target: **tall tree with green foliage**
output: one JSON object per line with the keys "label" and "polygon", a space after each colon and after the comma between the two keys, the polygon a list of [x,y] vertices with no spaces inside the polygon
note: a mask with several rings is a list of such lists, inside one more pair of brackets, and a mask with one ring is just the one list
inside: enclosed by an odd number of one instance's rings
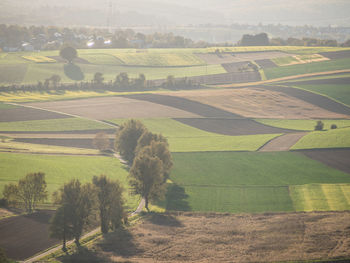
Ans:
{"label": "tall tree with green foliage", "polygon": [[105,234],[110,229],[115,229],[119,227],[122,223],[124,216],[124,202],[122,194],[123,194],[123,189],[118,181],[113,181],[109,179],[104,175],[98,176],[100,177],[94,176],[92,181],[96,188],[97,192],[97,199],[100,218],[101,228],[101,232]]}
{"label": "tall tree with green foliage", "polygon": [[121,157],[125,160],[130,164],[132,164],[135,157],[135,150],[137,146],[138,141],[142,134],[147,130],[145,126],[138,120],[137,120],[132,119],[127,122],[121,125],[118,130],[116,134],[115,145],[115,149],[120,152]]}
{"label": "tall tree with green foliage", "polygon": [[59,53],[62,58],[68,61],[68,63],[72,63],[73,61],[77,56],[77,51],[74,47],[70,46],[64,46],[60,49],[60,53]]}
{"label": "tall tree with green foliage", "polygon": [[[139,138],[138,143],[135,152],[136,156],[142,149],[144,151],[151,156],[156,157],[158,157],[162,162],[162,167],[164,180],[168,179],[170,174],[170,171],[173,165],[172,160],[171,154],[169,150],[169,146],[166,138],[160,134],[155,134],[151,132],[147,131],[143,133],[143,135]],[[145,147],[148,146],[150,147]]]}
{"label": "tall tree with green foliage", "polygon": [[60,191],[54,193],[55,202],[60,205],[60,209],[57,210],[54,219],[51,223],[52,235],[56,235],[58,237],[64,237],[64,241],[67,237],[67,233],[74,237],[75,241],[78,246],[80,245],[79,241],[84,229],[89,225],[91,217],[94,215],[95,201],[95,192],[93,186],[89,183],[82,185],[79,180],[73,179],[58,190]]}
{"label": "tall tree with green foliage", "polygon": [[27,174],[25,178],[19,180],[18,184],[13,184],[5,185],[3,192],[4,198],[11,204],[18,204],[24,206],[27,213],[31,213],[35,211],[37,203],[43,201],[47,199],[47,192],[46,187],[45,174],[41,172],[31,173]]}
{"label": "tall tree with green foliage", "polygon": [[148,212],[149,210],[149,199],[155,200],[159,199],[163,195],[165,188],[163,174],[162,161],[157,157],[153,156],[149,154],[147,148],[151,146],[146,146],[140,151],[136,157],[130,170],[130,184],[132,188],[133,194],[138,194],[145,199],[145,206]]}

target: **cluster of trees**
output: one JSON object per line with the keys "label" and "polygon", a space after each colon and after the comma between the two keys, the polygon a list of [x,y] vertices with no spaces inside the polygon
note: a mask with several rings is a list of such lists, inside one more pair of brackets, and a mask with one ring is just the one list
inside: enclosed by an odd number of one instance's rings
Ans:
{"label": "cluster of trees", "polygon": [[243,35],[241,40],[236,44],[239,46],[327,46],[331,47],[342,46],[347,47],[345,46],[350,46],[350,39],[344,43],[340,45],[336,40],[328,39],[320,39],[305,37],[300,39],[291,37],[286,39],[278,38],[274,38],[270,39],[266,33],[259,33],[261,34],[251,35],[247,34]]}
{"label": "cluster of trees", "polygon": [[106,233],[110,230],[114,230],[121,226],[123,222],[127,222],[127,218],[124,209],[123,189],[118,181],[109,180],[105,175],[94,176],[91,183],[81,184],[79,180],[74,179],[67,183],[53,194],[54,201],[58,207],[51,221],[50,232],[51,237],[57,238],[63,240],[63,250],[66,250],[66,240],[73,238],[78,246],[80,238],[84,230],[90,228],[96,221],[96,214],[100,223],[102,233]]}
{"label": "cluster of trees", "polygon": [[157,200],[163,197],[165,192],[166,182],[173,164],[167,139],[160,134],[155,134],[147,130],[147,128],[139,121],[133,119],[121,125],[116,134],[115,149],[120,152],[121,157],[131,165],[130,174],[130,183],[133,193],[140,195],[145,201],[145,207],[149,212],[149,207],[148,205],[150,200]]}
{"label": "cluster of trees", "polygon": [[[74,238],[77,245],[79,245],[79,240],[84,230],[89,228],[99,222],[100,224],[102,233],[106,233],[110,230],[114,230],[121,226],[123,222],[127,222],[127,217],[124,209],[123,188],[117,180],[110,180],[104,175],[94,176],[91,183],[81,184],[79,180],[74,179],[64,185],[57,191],[53,193],[53,198],[54,202],[58,207],[51,221],[50,228],[50,236],[63,240],[63,249],[66,250],[66,240]],[[3,192],[4,198],[9,206],[24,208],[27,213],[33,213],[37,207],[37,204],[48,199],[47,187],[45,179],[45,174],[41,172],[27,174],[24,178],[19,180],[17,184],[11,183],[5,186]]]}

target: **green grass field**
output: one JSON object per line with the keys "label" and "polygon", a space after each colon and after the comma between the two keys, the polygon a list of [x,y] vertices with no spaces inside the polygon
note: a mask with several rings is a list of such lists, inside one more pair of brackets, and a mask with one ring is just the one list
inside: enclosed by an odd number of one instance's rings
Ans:
{"label": "green grass field", "polygon": [[336,70],[349,69],[350,67],[350,59],[346,58],[345,59],[333,60],[319,62],[315,62],[306,64],[293,65],[281,67],[269,68],[265,69],[264,71],[268,79],[280,78],[283,77],[303,74],[310,73],[330,71]]}
{"label": "green grass field", "polygon": [[297,85],[299,84],[295,85],[299,88],[313,92],[323,95],[325,95],[335,100],[350,106],[350,84],[337,84],[327,85],[323,84],[315,85]]}
{"label": "green grass field", "polygon": [[[205,66],[205,65],[186,67],[144,67],[140,66],[132,67],[120,65],[94,64],[77,64],[84,75],[84,81],[89,81],[93,79],[95,72],[102,72],[105,81],[114,81],[118,73],[127,72],[130,78],[137,78],[142,72],[148,80],[157,79],[164,79],[171,74],[175,77],[183,77],[198,76],[202,75],[226,73],[225,69],[220,65],[211,65]],[[50,77],[54,74],[58,74],[61,78],[61,82],[68,83],[74,83],[75,81],[67,77],[64,72],[64,64],[60,63],[42,64],[36,63],[26,65],[26,71],[24,75],[19,75],[15,82],[29,84],[34,84],[40,81],[44,81],[45,79]],[[8,83],[8,81],[4,81],[0,78],[0,83]],[[8,71],[12,73],[12,70]]]}
{"label": "green grass field", "polygon": [[293,201],[294,205],[296,211],[315,211],[313,210],[322,211],[335,211],[350,210],[350,184],[308,184],[310,185],[292,186],[290,188],[290,194]]}
{"label": "green grass field", "polygon": [[41,171],[46,174],[46,180],[50,196],[56,190],[66,182],[67,182],[74,178],[78,179],[82,182],[90,182],[93,176],[103,174],[112,179],[118,179],[122,184],[126,190],[125,192],[128,206],[131,208],[137,207],[138,197],[129,196],[127,189],[128,189],[128,181],[127,177],[128,173],[123,165],[116,158],[108,157],[89,157],[67,156],[34,155],[30,154],[0,153],[1,162],[0,171],[0,192],[2,195],[2,190],[5,184],[12,182],[13,183],[24,176],[28,173]]}
{"label": "green grass field", "polygon": [[174,165],[171,175],[171,179],[176,183],[180,185],[205,185],[228,186],[248,185],[273,186],[280,186],[297,185],[313,183],[350,183],[350,177],[349,175],[310,159],[298,153],[290,152],[277,152],[265,153],[261,152],[249,153],[238,153],[230,152],[226,153],[215,152],[211,153],[173,153]]}
{"label": "green grass field", "polygon": [[292,150],[303,149],[326,148],[341,148],[350,147],[350,128],[343,128],[339,129],[324,131],[315,131],[308,134],[301,138],[295,145],[291,147]]}
{"label": "green grass field", "polygon": [[27,121],[5,122],[0,122],[0,131],[60,131],[81,130],[107,129],[109,129],[112,127],[108,125],[90,120],[78,118],[61,118],[59,119],[39,120]]}
{"label": "green grass field", "polygon": [[[167,209],[174,210],[208,211],[229,212],[255,212],[278,211],[307,211],[309,207],[303,206],[303,200],[300,193],[302,189],[310,185],[319,184],[329,185],[328,196],[341,199],[333,184],[345,184],[345,190],[350,181],[350,175],[329,167],[321,163],[308,158],[301,154],[289,152],[265,153],[233,153],[214,152],[210,153],[173,153],[174,167],[170,177],[173,183],[169,185],[166,204]],[[318,210],[318,206],[312,206],[310,210]],[[340,205],[333,210],[341,210],[342,206]]]}
{"label": "green grass field", "polygon": [[[254,151],[258,149],[268,141],[275,137],[279,136],[280,134],[247,135],[241,136],[228,136],[207,132],[181,123],[172,119],[160,119],[140,119],[151,132],[160,133],[168,139],[171,152],[194,152],[217,151]],[[110,121],[117,124],[123,124],[126,120],[122,119],[110,120]]]}
{"label": "green grass field", "polygon": [[185,190],[188,197],[180,203],[178,199],[168,200],[166,205],[168,210],[186,210],[210,212],[214,211],[217,212],[245,213],[251,213],[285,211],[294,211],[292,201],[288,194],[288,187],[263,187],[258,186],[250,187],[245,186],[239,187],[194,186],[186,186]]}
{"label": "green grass field", "polygon": [[[306,120],[302,119],[298,120],[277,119],[256,119],[254,120],[263,124],[275,127],[286,129],[296,130],[309,131],[313,131],[316,124],[318,120]],[[321,120],[324,124],[324,130],[328,130],[330,129],[332,124],[338,125],[337,126],[337,128],[350,127],[350,120],[340,120],[336,119],[338,120]]]}
{"label": "green grass field", "polygon": [[[85,60],[85,62],[77,62],[76,64],[84,74],[84,80],[88,81],[93,79],[93,75],[97,72],[102,72],[106,81],[114,80],[117,75],[122,72],[127,72],[131,78],[136,78],[140,73],[144,73],[147,79],[163,79],[170,75],[177,77],[196,76],[210,74],[217,74],[226,72],[221,65],[208,65],[194,54],[213,52],[218,49],[224,52],[278,51],[294,54],[314,54],[318,52],[345,50],[344,48],[316,47],[290,47],[286,46],[280,47],[269,46],[267,47],[218,47],[191,49],[144,49],[140,50],[134,49],[88,49],[78,50],[78,56]],[[0,84],[4,85],[16,83],[29,84],[34,84],[39,81],[43,81],[55,74],[60,75],[62,82],[71,83],[76,81],[66,77],[63,69],[64,63],[51,58],[59,56],[58,51],[44,51],[40,52],[24,52],[2,53],[0,57]],[[298,74],[308,72],[325,71],[325,68],[336,69],[348,68],[348,63],[339,61],[335,63],[330,61],[322,66],[314,66],[312,62],[305,69],[304,65],[294,65],[301,67],[284,69],[266,69],[268,79],[273,77]]]}

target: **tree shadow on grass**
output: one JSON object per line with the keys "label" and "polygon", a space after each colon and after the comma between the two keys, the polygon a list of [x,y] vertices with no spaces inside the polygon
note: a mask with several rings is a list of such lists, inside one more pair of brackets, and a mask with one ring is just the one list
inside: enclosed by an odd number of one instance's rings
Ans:
{"label": "tree shadow on grass", "polygon": [[85,77],[83,72],[82,72],[80,67],[72,63],[69,63],[64,65],[64,72],[67,77],[73,80],[80,81],[84,79]]}
{"label": "tree shadow on grass", "polygon": [[134,256],[140,254],[144,252],[142,249],[138,248],[134,242],[134,238],[132,234],[126,229],[122,227],[120,227],[115,231],[111,233],[109,233],[105,235],[103,240],[98,244],[97,245],[102,251],[107,252],[111,252],[117,255],[125,257],[129,257]]}
{"label": "tree shadow on grass", "polygon": [[165,214],[151,213],[150,215],[149,213],[147,220],[152,223],[154,224],[172,227],[181,227],[184,225],[174,216],[169,214]]}
{"label": "tree shadow on grass", "polygon": [[186,193],[184,188],[176,184],[172,184],[168,186],[168,187],[166,195],[166,210],[169,211],[173,210],[174,211],[190,211],[192,210],[187,200],[189,196]]}
{"label": "tree shadow on grass", "polygon": [[82,246],[80,246],[79,248],[78,246],[76,253],[72,254],[67,254],[58,258],[61,262],[65,263],[82,262],[102,262],[100,263],[106,262],[110,262],[110,260],[106,257],[95,251],[94,251]]}

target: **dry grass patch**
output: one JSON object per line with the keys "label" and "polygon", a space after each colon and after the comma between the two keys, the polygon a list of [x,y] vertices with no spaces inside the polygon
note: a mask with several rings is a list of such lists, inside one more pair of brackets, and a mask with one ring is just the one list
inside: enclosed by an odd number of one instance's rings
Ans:
{"label": "dry grass patch", "polygon": [[114,262],[161,262],[262,262],[294,260],[329,259],[337,257],[342,258],[350,257],[350,212],[327,212],[322,213],[299,213],[277,214],[243,215],[219,214],[195,214],[191,213],[173,214],[149,214],[138,224],[129,230],[121,230],[114,234],[109,234],[105,240],[94,246],[99,256]]}
{"label": "dry grass patch", "polygon": [[328,118],[348,118],[348,116],[331,112],[278,91],[267,90],[259,88],[239,88],[237,89],[209,90],[193,91],[184,91],[174,92],[168,95],[181,97],[207,104],[233,113],[252,118],[269,118],[292,119]]}

